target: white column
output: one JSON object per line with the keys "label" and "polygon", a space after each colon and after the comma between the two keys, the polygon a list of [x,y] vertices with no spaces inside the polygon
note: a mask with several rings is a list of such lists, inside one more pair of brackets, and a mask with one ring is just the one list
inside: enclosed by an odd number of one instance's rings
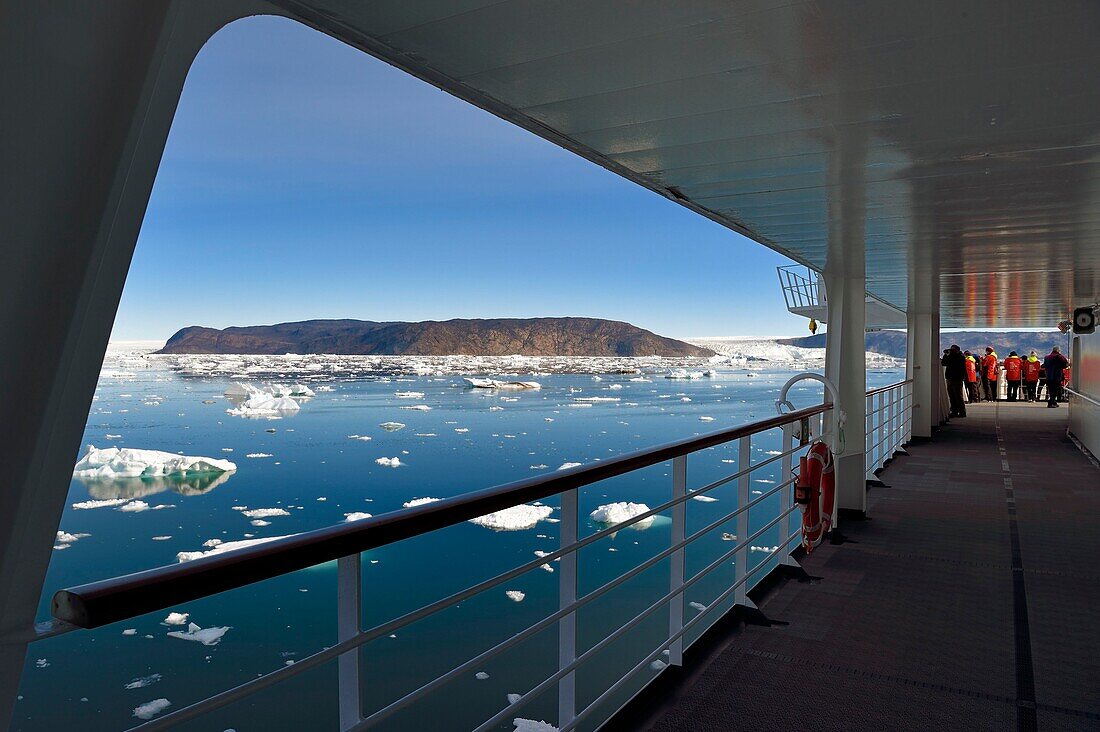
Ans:
{"label": "white column", "polygon": [[912,395],[912,413],[911,436],[918,438],[931,438],[933,424],[938,424],[938,396],[934,391],[933,377],[937,374],[931,367],[933,355],[932,350],[932,314],[910,311],[907,315],[907,378],[913,380]]}
{"label": "white column", "polygon": [[[826,271],[826,283],[829,305],[829,317],[827,335],[826,376],[837,387],[839,402],[834,406],[844,414],[845,422],[836,441],[834,458],[836,467],[837,507],[844,510],[866,511],[865,457],[866,419],[865,308],[866,282],[862,276],[832,276]],[[861,256],[863,243],[859,241],[858,248]]]}

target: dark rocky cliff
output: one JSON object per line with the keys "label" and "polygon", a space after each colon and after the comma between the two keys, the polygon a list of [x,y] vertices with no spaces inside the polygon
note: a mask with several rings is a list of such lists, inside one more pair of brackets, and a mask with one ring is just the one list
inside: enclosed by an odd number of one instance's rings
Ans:
{"label": "dark rocky cliff", "polygon": [[170,338],[160,353],[263,354],[435,355],[630,356],[710,356],[714,352],[681,341],[660,336],[627,323],[593,318],[566,317],[521,319],[458,319],[446,321],[404,322],[378,322],[351,320],[315,320],[264,326],[231,327],[220,330],[198,326],[185,327]]}

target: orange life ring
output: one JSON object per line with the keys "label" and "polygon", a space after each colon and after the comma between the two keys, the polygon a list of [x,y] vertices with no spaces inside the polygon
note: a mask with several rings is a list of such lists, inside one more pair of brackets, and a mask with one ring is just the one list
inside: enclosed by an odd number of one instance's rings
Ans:
{"label": "orange life ring", "polygon": [[833,460],[831,452],[825,443],[818,441],[813,444],[804,456],[800,457],[800,470],[795,486],[795,500],[802,512],[802,544],[808,554],[819,544],[831,528],[835,499],[835,477]]}

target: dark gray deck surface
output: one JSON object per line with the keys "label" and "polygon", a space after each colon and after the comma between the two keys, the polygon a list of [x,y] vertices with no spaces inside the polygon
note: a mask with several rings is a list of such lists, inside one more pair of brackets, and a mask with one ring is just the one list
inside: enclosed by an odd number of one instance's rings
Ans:
{"label": "dark gray deck surface", "polygon": [[854,543],[820,547],[802,563],[817,582],[785,582],[765,598],[761,611],[789,626],[746,626],[734,633],[719,655],[670,701],[673,706],[649,728],[655,731],[849,729],[896,730],[1100,730],[1100,471],[1065,435],[1067,407],[1002,403],[970,406],[969,415],[940,429],[933,441],[909,447],[910,456],[897,458],[880,477],[890,487],[871,490],[869,521],[841,527]]}

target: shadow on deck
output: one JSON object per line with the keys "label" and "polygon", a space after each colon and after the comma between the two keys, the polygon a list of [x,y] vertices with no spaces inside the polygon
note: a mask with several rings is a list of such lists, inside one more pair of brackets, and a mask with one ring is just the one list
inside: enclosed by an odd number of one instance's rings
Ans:
{"label": "shadow on deck", "polygon": [[784,581],[762,599],[761,610],[769,618],[789,624],[766,627],[731,623],[691,659],[656,700],[628,709],[613,727],[659,731],[825,729],[1022,729],[1065,730],[1100,729],[1100,520],[1100,470],[1065,434],[1067,407],[1003,403],[972,405],[967,416],[940,429],[933,441],[909,447],[910,456],[895,460],[880,477],[888,487],[870,491],[870,521],[843,525],[851,543],[822,546],[802,562],[814,581]]}

